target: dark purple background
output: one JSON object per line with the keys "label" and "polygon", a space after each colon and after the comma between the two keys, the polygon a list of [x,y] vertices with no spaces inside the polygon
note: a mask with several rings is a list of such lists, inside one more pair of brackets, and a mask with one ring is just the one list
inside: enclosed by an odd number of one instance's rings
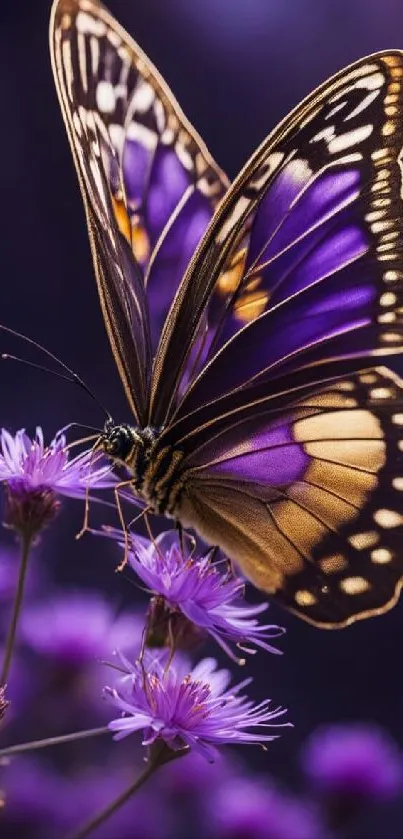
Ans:
{"label": "dark purple background", "polygon": [[[1,156],[1,235],[0,239],[1,321],[38,339],[78,370],[117,419],[131,421],[106,339],[97,297],[78,186],[53,85],[47,46],[48,0],[13,0],[3,4],[0,12]],[[275,123],[311,89],[348,62],[382,48],[403,48],[403,5],[395,0],[242,0],[110,0],[111,10],[138,40],[168,80],[183,108],[231,178]],[[403,744],[403,687],[401,673],[401,642],[403,631],[403,603],[388,615],[333,633],[316,630],[272,608],[271,616],[289,628],[282,660],[260,654],[252,666],[256,673],[256,692],[288,705],[296,727],[259,760],[288,776],[297,742],[322,720],[366,718],[383,723]],[[78,389],[29,370],[4,363],[0,368],[1,402],[0,424],[14,429],[42,424],[48,435],[71,420],[102,424],[100,412]],[[88,539],[76,544],[73,537],[81,522],[81,507],[71,504],[50,532],[42,548],[61,581],[106,585],[114,597],[119,588],[130,597],[135,591],[112,574],[111,546]],[[0,335],[0,350],[13,349],[33,359],[31,350]]]}

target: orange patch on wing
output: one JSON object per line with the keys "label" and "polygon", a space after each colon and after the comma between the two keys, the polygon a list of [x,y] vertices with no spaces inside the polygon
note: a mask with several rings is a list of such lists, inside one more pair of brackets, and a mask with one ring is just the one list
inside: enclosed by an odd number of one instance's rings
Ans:
{"label": "orange patch on wing", "polygon": [[225,296],[236,292],[241,281],[244,272],[246,256],[246,248],[243,248],[235,254],[227,270],[222,273],[218,279],[216,288],[220,296]]}
{"label": "orange patch on wing", "polygon": [[[234,306],[234,315],[240,320],[245,323],[252,321],[265,311],[269,298],[269,294],[263,290],[252,291],[246,290],[244,294],[237,300]],[[254,287],[256,282],[254,281]]]}
{"label": "orange patch on wing", "polygon": [[133,253],[136,259],[142,264],[146,262],[150,253],[150,245],[148,236],[145,229],[141,223],[137,222],[133,227],[132,232],[132,241],[131,241]]}
{"label": "orange patch on wing", "polygon": [[130,220],[124,201],[120,198],[112,196],[112,201],[114,214],[119,230],[129,243],[131,243],[131,225]]}

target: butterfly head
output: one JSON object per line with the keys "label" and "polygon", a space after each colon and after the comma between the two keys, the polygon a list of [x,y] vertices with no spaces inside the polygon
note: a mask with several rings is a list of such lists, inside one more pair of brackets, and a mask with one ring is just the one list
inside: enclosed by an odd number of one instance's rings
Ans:
{"label": "butterfly head", "polygon": [[125,424],[116,424],[109,418],[105,424],[100,443],[102,449],[111,460],[125,465],[132,474],[134,485],[140,490],[154,444],[158,437],[158,432],[150,427],[142,428]]}
{"label": "butterfly head", "polygon": [[142,437],[135,428],[126,424],[116,424],[111,420],[107,420],[101,439],[101,445],[106,455],[114,460],[129,464],[137,448],[142,445]]}

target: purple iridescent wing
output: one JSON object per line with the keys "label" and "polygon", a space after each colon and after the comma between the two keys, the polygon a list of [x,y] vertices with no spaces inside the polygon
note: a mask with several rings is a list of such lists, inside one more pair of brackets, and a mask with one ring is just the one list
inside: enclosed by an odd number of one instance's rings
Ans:
{"label": "purple iridescent wing", "polygon": [[233,185],[216,214],[186,274],[166,323],[154,368],[151,409],[152,423],[165,425],[161,443],[181,453],[179,474],[173,490],[177,517],[185,526],[192,526],[209,544],[218,544],[257,586],[272,593],[283,603],[314,623],[336,627],[385,609],[395,601],[403,575],[401,495],[403,484],[403,384],[387,369],[367,369],[373,357],[403,351],[403,221],[401,151],[403,144],[403,55],[394,53],[369,57],[342,72],[303,103],[260,148]]}
{"label": "purple iridescent wing", "polygon": [[224,422],[211,423],[203,434],[187,435],[175,443],[183,452],[180,481],[183,487],[176,513],[184,525],[193,527],[209,544],[218,544],[256,586],[273,594],[276,600],[309,621],[331,629],[390,608],[397,599],[403,575],[403,526],[402,503],[403,479],[403,383],[386,368],[373,368],[336,381],[309,394],[289,394],[286,400],[270,396],[232,412]]}
{"label": "purple iridescent wing", "polygon": [[188,270],[166,323],[153,371],[151,419],[156,426],[177,419],[242,388],[245,400],[252,399],[257,382],[282,391],[303,373],[307,383],[320,378],[317,368],[324,365],[327,375],[343,372],[348,362],[352,371],[368,364],[373,356],[402,351],[403,295],[403,225],[401,151],[403,143],[403,54],[392,52],[368,57],[338,74],[302,103],[268,138],[245,167],[220,206]]}
{"label": "purple iridescent wing", "polygon": [[142,51],[97,0],[55,0],[49,29],[53,71],[84,198],[101,303],[109,337],[130,404],[139,424],[145,423],[152,356],[165,318],[186,268],[227,186],[227,179],[212,159],[203,143],[187,121],[164,81]]}

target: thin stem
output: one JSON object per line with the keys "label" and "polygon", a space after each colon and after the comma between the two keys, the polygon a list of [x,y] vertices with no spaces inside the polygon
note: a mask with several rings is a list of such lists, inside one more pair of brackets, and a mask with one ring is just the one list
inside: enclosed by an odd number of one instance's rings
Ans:
{"label": "thin stem", "polygon": [[12,616],[7,636],[3,665],[0,680],[0,685],[6,684],[13,653],[16,635],[16,631],[24,593],[24,589],[30,549],[32,542],[32,535],[22,535],[21,540],[21,556],[19,574],[17,588],[14,600]]}
{"label": "thin stem", "polygon": [[115,799],[95,816],[86,822],[77,832],[70,834],[69,839],[85,839],[94,830],[102,824],[133,796],[153,774],[159,767],[185,753],[184,751],[174,752],[169,749],[163,742],[158,743],[156,742],[153,747],[147,764],[144,770],[136,780],[128,787]]}
{"label": "thin stem", "polygon": [[17,744],[0,750],[0,760],[5,757],[12,755],[40,749],[46,747],[65,743],[92,737],[103,734],[110,733],[109,728],[105,726],[103,727],[71,733],[66,735],[52,737],[44,739]]}

